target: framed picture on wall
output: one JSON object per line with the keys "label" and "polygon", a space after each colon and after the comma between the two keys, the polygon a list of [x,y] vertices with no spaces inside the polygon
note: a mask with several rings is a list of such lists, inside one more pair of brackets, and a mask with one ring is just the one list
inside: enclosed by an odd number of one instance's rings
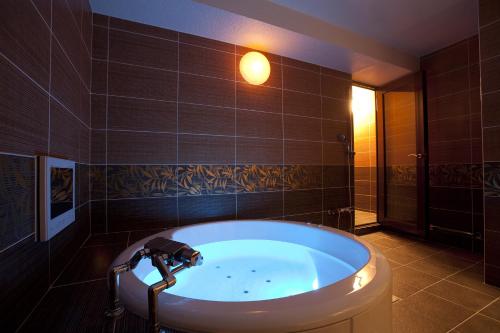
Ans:
{"label": "framed picture on wall", "polygon": [[75,221],[75,191],[76,186],[75,167],[75,162],[73,161],[50,157],[42,156],[39,159],[39,216],[38,233],[40,241],[46,241],[50,239],[62,230]]}

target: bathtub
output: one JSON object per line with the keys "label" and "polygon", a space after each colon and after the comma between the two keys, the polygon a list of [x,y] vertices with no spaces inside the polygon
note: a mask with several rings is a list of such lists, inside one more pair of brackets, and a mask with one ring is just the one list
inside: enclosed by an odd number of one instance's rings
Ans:
{"label": "bathtub", "polygon": [[[335,332],[392,332],[391,319],[392,278],[389,264],[380,251],[351,234],[327,227],[296,222],[243,220],[199,224],[168,230],[146,238],[132,245],[119,255],[113,265],[125,262],[151,238],[161,236],[185,243],[202,253],[204,260],[202,265],[183,270],[176,275],[177,283],[159,295],[158,319],[163,327],[185,332],[308,332],[312,333]],[[147,285],[158,281],[161,277],[146,258],[133,271],[121,274],[119,284],[120,298],[126,309],[144,318],[148,318]]]}

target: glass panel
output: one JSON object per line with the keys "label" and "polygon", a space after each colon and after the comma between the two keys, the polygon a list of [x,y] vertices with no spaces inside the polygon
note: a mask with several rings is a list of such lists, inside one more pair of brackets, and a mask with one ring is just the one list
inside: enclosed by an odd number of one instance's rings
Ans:
{"label": "glass panel", "polygon": [[375,101],[375,91],[368,89],[352,86],[352,105],[354,136],[354,149],[356,153],[354,157],[354,172],[355,198],[354,202],[355,210],[355,226],[377,222],[377,171],[376,148],[376,124]]}
{"label": "glass panel", "polygon": [[411,76],[411,82],[398,89],[393,90],[384,94],[384,110],[385,144],[386,149],[385,153],[386,201],[386,218],[400,222],[408,222],[414,224],[417,222],[417,159],[415,155],[417,151],[416,114],[417,110],[416,97],[416,93],[414,88],[413,77]]}

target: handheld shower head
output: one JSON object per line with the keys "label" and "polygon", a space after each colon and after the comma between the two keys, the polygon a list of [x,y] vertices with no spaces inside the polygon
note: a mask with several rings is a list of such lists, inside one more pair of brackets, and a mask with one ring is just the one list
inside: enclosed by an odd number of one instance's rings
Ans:
{"label": "handheld shower head", "polygon": [[340,133],[338,134],[337,135],[337,140],[340,142],[345,143],[347,142],[347,138],[345,134]]}

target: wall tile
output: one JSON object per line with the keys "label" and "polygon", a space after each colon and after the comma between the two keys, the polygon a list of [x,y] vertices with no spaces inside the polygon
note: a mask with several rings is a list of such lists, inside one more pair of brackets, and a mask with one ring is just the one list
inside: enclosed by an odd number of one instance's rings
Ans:
{"label": "wall tile", "polygon": [[107,144],[106,131],[100,130],[91,130],[91,143],[90,147],[91,153],[90,159],[91,163],[96,164],[106,164]]}
{"label": "wall tile", "polygon": [[322,189],[315,189],[313,190],[306,190],[284,191],[284,210],[285,215],[289,215],[306,213],[311,212],[318,212],[322,211]]}
{"label": "wall tile", "polygon": [[48,96],[40,89],[16,70],[2,58],[0,58],[1,70],[0,89],[2,92],[2,102],[0,108],[0,117],[2,120],[0,123],[0,151],[31,155],[46,153],[48,148],[48,131],[49,111]]}
{"label": "wall tile", "polygon": [[244,55],[249,52],[252,51],[256,51],[261,53],[266,56],[267,59],[271,62],[281,64],[282,60],[281,62],[282,57],[262,50],[253,49],[251,48],[239,45],[236,45],[236,54],[239,55]]}
{"label": "wall tile", "polygon": [[480,1],[479,2],[479,17],[480,21],[479,25],[482,26],[486,25],[500,19],[500,5],[497,1],[493,0],[482,0]]}
{"label": "wall tile", "polygon": [[201,134],[224,135],[231,136],[235,134],[235,112],[233,108],[212,107],[203,105],[198,105],[179,103],[179,132],[182,133]]}
{"label": "wall tile", "polygon": [[321,130],[322,123],[321,119],[304,117],[287,115],[284,118],[284,138],[287,139],[303,140],[316,141],[321,141],[322,137],[322,128]]}
{"label": "wall tile", "polygon": [[322,144],[319,142],[293,141],[289,140],[285,140],[285,153],[284,151],[285,164],[293,164],[316,165],[322,165]]}
{"label": "wall tile", "polygon": [[235,45],[219,41],[198,36],[184,33],[179,33],[179,42],[194,45],[207,48],[226,52],[230,53],[234,53],[235,49]]}
{"label": "wall tile", "polygon": [[339,208],[348,207],[349,203],[348,188],[329,188],[323,190],[323,210],[335,210]]}
{"label": "wall tile", "polygon": [[35,242],[34,237],[29,237],[4,252],[0,253],[0,262],[2,263],[0,270],[0,285],[7,286],[0,295],[0,310],[3,314],[0,318],[2,329],[8,332],[14,332],[23,321],[45,293],[49,286],[49,249],[48,242]]}
{"label": "wall tile", "polygon": [[352,83],[350,80],[343,79],[327,75],[321,75],[321,91],[323,96],[345,100],[349,100],[351,95]]}
{"label": "wall tile", "polygon": [[90,201],[91,213],[91,234],[99,233],[103,233],[108,232],[107,225],[107,204],[105,200],[99,201]]}
{"label": "wall tile", "polygon": [[428,94],[428,99],[431,99],[454,93],[468,89],[468,72],[467,68],[463,69],[459,69],[436,76],[429,77],[427,80]]}
{"label": "wall tile", "polygon": [[50,32],[42,18],[38,13],[32,3],[28,1],[5,0],[0,3],[0,18],[2,25],[0,32],[2,43],[0,47],[0,51],[45,89],[48,90],[49,82],[49,73],[50,53],[49,46]]}
{"label": "wall tile", "polygon": [[50,149],[50,154],[58,157],[75,161],[79,161],[79,136],[74,134],[79,132],[80,123],[75,117],[61,106],[56,101],[52,100],[50,106],[51,110],[50,115],[51,120],[50,133],[50,140],[51,144]]}
{"label": "wall tile", "polygon": [[330,142],[338,142],[338,134],[342,134],[346,135],[347,139],[351,137],[351,124],[347,122],[324,120],[322,122],[322,140]]}
{"label": "wall tile", "polygon": [[283,193],[279,191],[279,192],[246,193],[238,193],[237,206],[237,214],[239,219],[251,219],[275,217],[281,217],[283,214]]}
{"label": "wall tile", "polygon": [[283,137],[282,115],[273,113],[259,112],[243,110],[236,110],[236,135],[239,136],[251,137],[270,138],[277,138],[282,139]]}
{"label": "wall tile", "polygon": [[283,163],[283,141],[274,139],[246,138],[238,137],[236,140],[236,163],[241,164],[279,164]]}
{"label": "wall tile", "polygon": [[343,121],[350,121],[351,116],[351,112],[350,101],[346,99],[346,100],[328,98],[326,97],[322,97],[322,117],[326,119],[336,120]]}
{"label": "wall tile", "polygon": [[107,84],[108,80],[107,73],[107,62],[100,60],[92,60],[92,78],[91,89],[92,93],[101,94],[107,94],[108,85]]}
{"label": "wall tile", "polygon": [[484,159],[486,161],[500,161],[500,127],[491,127],[483,129],[483,135],[484,145],[483,143]]}
{"label": "wall tile", "polygon": [[282,64],[288,66],[294,67],[300,69],[307,70],[312,72],[319,73],[320,71],[320,66],[314,64],[308,63],[301,61],[285,57],[282,57]]}
{"label": "wall tile", "polygon": [[[323,187],[327,188],[330,187],[344,187],[348,186],[348,171],[349,173],[348,167],[343,165],[332,166],[324,165],[323,168]],[[355,168],[354,179],[362,179],[362,176],[358,173],[359,169],[368,169],[366,168]]]}
{"label": "wall tile", "polygon": [[483,94],[494,91],[500,90],[500,57],[496,57],[490,60],[483,61],[481,65],[481,76],[482,88],[481,90]]}
{"label": "wall tile", "polygon": [[236,98],[236,108],[271,112],[278,113],[282,113],[282,91],[279,89],[262,86],[256,86],[241,82],[237,82]]}
{"label": "wall tile", "polygon": [[211,49],[181,43],[179,46],[179,70],[182,72],[226,79],[231,80],[235,80],[235,55],[231,53],[223,52]]}
{"label": "wall tile", "polygon": [[113,130],[129,130],[142,131],[165,132],[171,132],[175,133],[177,129],[177,103],[173,102],[167,102],[126,98],[114,97],[110,96],[108,99],[108,115],[107,128]]}
{"label": "wall tile", "polygon": [[500,126],[500,92],[495,92],[497,93],[493,93],[482,95],[482,118],[484,127],[496,126]]}
{"label": "wall tile", "polygon": [[294,215],[285,216],[285,220],[290,221],[301,222],[318,224],[322,224],[323,219],[322,215],[324,215],[320,212],[318,213],[309,213]]}
{"label": "wall tile", "polygon": [[469,57],[468,48],[468,40],[466,40],[426,56],[422,58],[421,67],[426,73],[429,76],[440,74],[468,66]]}
{"label": "wall tile", "polygon": [[96,129],[107,129],[107,100],[106,96],[102,95],[91,95],[91,128]]}
{"label": "wall tile", "polygon": [[214,106],[230,107],[234,107],[235,101],[235,89],[233,81],[219,79],[181,73],[179,77],[179,102],[191,103]]}
{"label": "wall tile", "polygon": [[110,95],[134,97],[170,101],[175,101],[177,96],[177,73],[155,69],[127,65],[115,63],[110,63],[108,77],[109,93]]}
{"label": "wall tile", "polygon": [[112,200],[108,200],[108,231],[110,232],[168,228],[177,226],[177,198],[166,197],[168,198],[144,199],[134,199]]}
{"label": "wall tile", "polygon": [[284,89],[292,90],[302,92],[316,94],[320,94],[321,91],[320,74],[308,70],[304,70],[293,67],[283,66],[283,81]]}
{"label": "wall tile", "polygon": [[484,200],[485,208],[485,228],[491,230],[495,231],[500,232],[500,197],[485,196]]}
{"label": "wall tile", "polygon": [[107,60],[108,58],[108,29],[103,27],[94,25],[93,28],[93,37],[92,41],[93,43],[92,56],[94,59]]}
{"label": "wall tile", "polygon": [[[148,37],[148,36],[110,29],[109,34],[109,60],[124,63],[141,66],[177,71],[177,58],[178,46],[177,42],[156,38]],[[158,56],[160,53],[162,56]]]}
{"label": "wall tile", "polygon": [[107,158],[108,164],[168,164],[177,162],[176,156],[177,142],[176,135],[164,133],[138,132],[118,131],[108,131]]}
{"label": "wall tile", "polygon": [[317,117],[321,117],[321,96],[285,90],[283,93],[283,112],[286,114],[291,114],[304,116]]}
{"label": "wall tile", "polygon": [[467,91],[457,92],[457,93],[446,96],[428,101],[428,116],[430,121],[446,118],[462,116],[466,116],[469,112],[469,105],[468,101],[469,95]]}
{"label": "wall tile", "polygon": [[180,164],[232,164],[235,160],[235,147],[234,138],[230,137],[195,135],[181,134],[183,135],[179,135],[178,151]]}
{"label": "wall tile", "polygon": [[[436,143],[436,142],[466,139],[470,137],[470,131],[469,116],[463,117],[456,117],[432,121],[428,122],[429,142]],[[470,143],[464,141],[464,146],[466,146]]]}
{"label": "wall tile", "polygon": [[0,223],[1,227],[0,238],[0,249],[3,249],[20,240],[34,232],[35,212],[34,214],[35,200],[35,160],[31,158],[27,158],[9,155],[0,155],[0,189]]}
{"label": "wall tile", "polygon": [[183,225],[213,221],[228,220],[236,219],[236,195],[232,194],[227,195],[217,195],[195,196],[191,196],[179,197],[179,217],[180,225]]}
{"label": "wall tile", "polygon": [[323,143],[323,161],[324,165],[343,165],[347,164],[347,150],[346,146],[340,143]]}
{"label": "wall tile", "polygon": [[36,0],[32,1],[35,6],[40,13],[42,17],[48,25],[50,25],[51,19],[51,10],[52,0]]}
{"label": "wall tile", "polygon": [[178,39],[178,32],[166,29],[134,22],[113,17],[110,17],[109,21],[109,25],[111,29],[123,30],[139,34],[157,37],[160,38],[177,41]]}

